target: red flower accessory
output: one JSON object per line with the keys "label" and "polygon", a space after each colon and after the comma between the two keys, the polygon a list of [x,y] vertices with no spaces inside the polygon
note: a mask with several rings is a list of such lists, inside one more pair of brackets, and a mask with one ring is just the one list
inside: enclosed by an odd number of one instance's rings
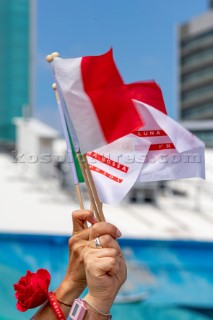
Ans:
{"label": "red flower accessory", "polygon": [[26,276],[21,277],[16,285],[15,283],[14,286],[15,291],[16,289],[15,297],[16,297],[18,301],[16,305],[16,306],[18,310],[23,312],[28,310],[28,309],[37,307],[44,303],[48,298],[48,290],[50,282],[50,275],[48,271],[44,269],[40,269],[35,273],[30,272],[32,271],[27,271]]}

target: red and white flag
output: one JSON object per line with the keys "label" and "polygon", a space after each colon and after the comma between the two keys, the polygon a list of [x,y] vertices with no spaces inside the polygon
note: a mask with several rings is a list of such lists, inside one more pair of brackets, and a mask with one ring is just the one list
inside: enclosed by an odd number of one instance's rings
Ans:
{"label": "red and white flag", "polygon": [[139,101],[134,100],[138,112],[142,114],[144,119],[144,126],[131,134],[93,152],[89,152],[87,155],[94,181],[101,201],[104,203],[114,204],[122,200],[136,182],[160,181],[165,180],[188,178],[196,177],[205,178],[204,143],[172,119],[165,114],[146,104],[144,104]]}
{"label": "red and white flag", "polygon": [[113,59],[112,50],[105,54],[98,56],[93,56],[70,59],[66,59],[54,58],[53,65],[56,80],[67,106],[68,112],[78,138],[81,151],[84,153],[96,149],[112,142],[140,128],[144,125],[143,119],[132,100],[136,99],[153,106],[161,111],[165,113],[166,111],[161,91],[154,81],[125,84],[122,79],[117,69]]}
{"label": "red and white flag", "polygon": [[78,139],[80,147],[82,152],[87,152],[87,156],[100,199],[104,203],[115,203],[121,200],[137,181],[142,182],[197,177],[205,178],[204,159],[204,144],[197,138],[167,115],[161,90],[154,81],[125,84],[122,79],[113,60],[112,50],[103,55],[69,59],[54,59],[53,66],[57,83],[66,103],[67,109]]}

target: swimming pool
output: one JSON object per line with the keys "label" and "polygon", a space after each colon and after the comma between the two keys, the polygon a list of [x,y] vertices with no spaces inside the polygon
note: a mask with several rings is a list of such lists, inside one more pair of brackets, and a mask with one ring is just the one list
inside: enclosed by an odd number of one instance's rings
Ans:
{"label": "swimming pool", "polygon": [[[213,243],[203,242],[142,240],[120,239],[120,243],[128,264],[128,279],[121,291],[112,309],[113,318],[117,320],[135,319],[150,320],[204,320],[213,319]],[[0,234],[0,299],[1,303],[0,314],[0,320],[14,320],[29,319],[35,310],[24,313],[16,311],[13,284],[29,270],[35,271],[39,268],[47,268],[52,275],[51,288],[55,288],[62,278],[67,264],[67,245],[68,237],[59,236],[26,235],[14,234]]]}

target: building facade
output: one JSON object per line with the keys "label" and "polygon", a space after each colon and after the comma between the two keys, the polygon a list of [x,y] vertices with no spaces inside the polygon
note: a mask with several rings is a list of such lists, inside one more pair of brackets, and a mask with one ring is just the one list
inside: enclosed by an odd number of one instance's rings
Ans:
{"label": "building facade", "polygon": [[180,29],[179,45],[180,51],[179,61],[180,69],[180,113],[181,119],[189,120],[190,119],[200,120],[205,119],[213,119],[213,11],[212,9],[204,15],[194,19],[188,23],[181,26]]}
{"label": "building facade", "polygon": [[15,127],[12,121],[13,117],[22,116],[24,109],[29,108],[31,103],[30,99],[31,85],[31,14],[32,16],[31,7],[32,0],[0,0],[0,64],[0,135],[0,142],[7,143],[15,142]]}
{"label": "building facade", "polygon": [[208,12],[198,17],[193,19],[189,22],[180,26],[179,31],[179,100],[180,120],[185,121],[194,121],[194,125],[196,121],[204,121],[202,125],[198,125],[197,131],[195,127],[194,128],[193,133],[197,134],[200,137],[206,137],[202,140],[206,141],[207,146],[213,146],[213,127],[212,128],[205,129],[205,121],[213,120],[213,9],[211,4]]}

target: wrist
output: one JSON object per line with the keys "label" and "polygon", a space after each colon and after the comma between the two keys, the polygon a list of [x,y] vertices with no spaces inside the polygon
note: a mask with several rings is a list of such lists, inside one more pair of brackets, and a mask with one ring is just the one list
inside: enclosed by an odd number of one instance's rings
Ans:
{"label": "wrist", "polygon": [[71,281],[67,282],[66,280],[63,280],[59,286],[55,291],[55,294],[58,299],[63,301],[68,304],[72,304],[74,300],[80,296],[86,287],[85,283],[78,281],[80,282]]}
{"label": "wrist", "polygon": [[83,320],[81,319],[88,320],[111,320],[112,318],[112,316],[109,312],[105,313],[101,310],[100,310],[93,305],[87,301],[83,299],[84,300],[77,298],[74,302],[69,314],[71,320]]}
{"label": "wrist", "polygon": [[97,297],[93,295],[89,292],[83,299],[89,303],[90,303],[100,310],[105,313],[110,313],[111,305],[112,307],[115,298],[113,297],[108,297],[110,296],[103,298]]}

